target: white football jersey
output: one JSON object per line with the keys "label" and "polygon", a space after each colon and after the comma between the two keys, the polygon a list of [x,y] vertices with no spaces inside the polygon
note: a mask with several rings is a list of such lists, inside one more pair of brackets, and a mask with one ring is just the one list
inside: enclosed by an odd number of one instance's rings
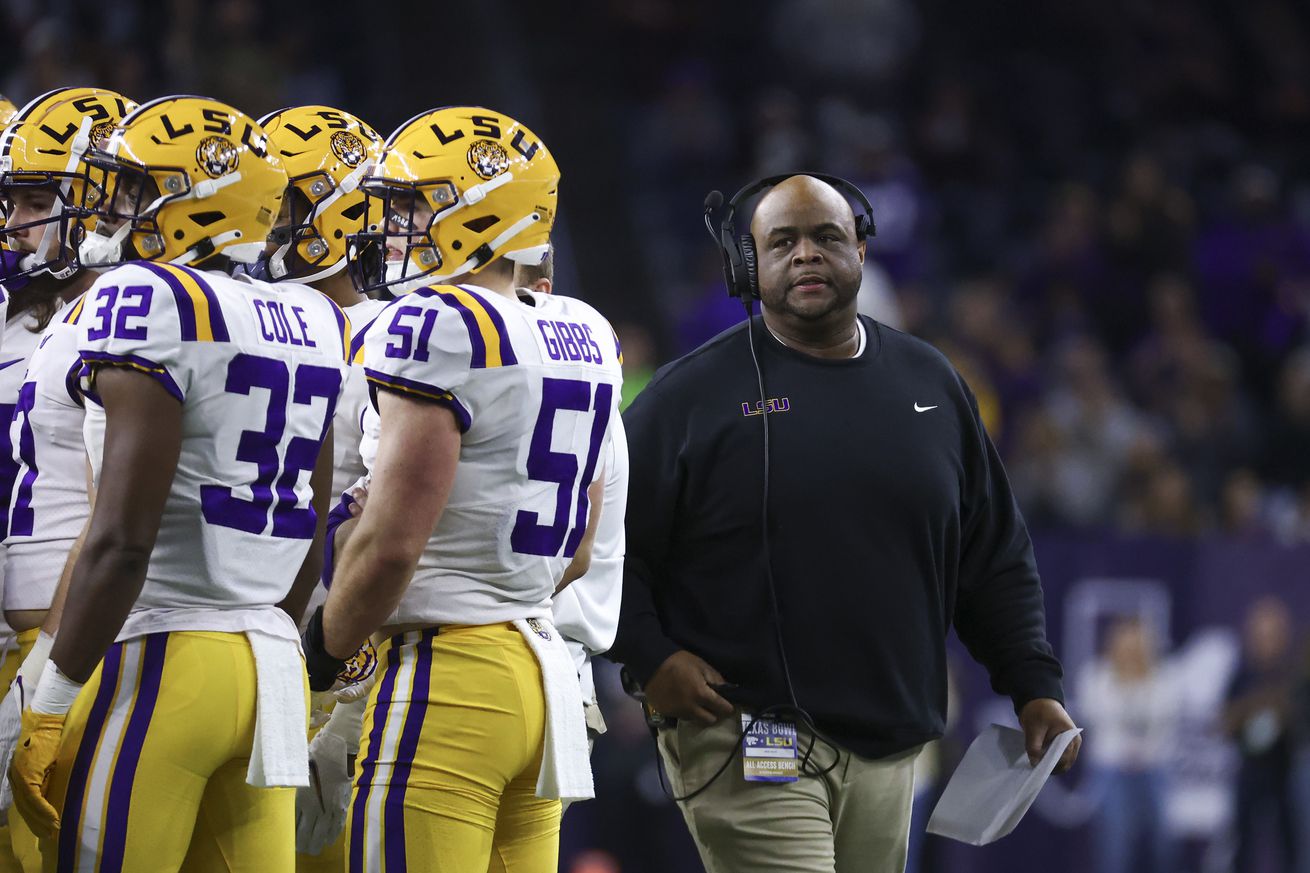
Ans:
{"label": "white football jersey", "polygon": [[17,470],[10,496],[6,544],[4,607],[7,611],[49,609],[67,556],[89,513],[83,428],[84,410],[78,384],[81,362],[77,348],[77,319],[84,306],[84,294],[67,303],[53,318],[28,361],[9,435]]}
{"label": "white football jersey", "polygon": [[[309,548],[315,527],[310,476],[337,405],[345,376],[350,327],[342,311],[325,295],[301,285],[268,283],[164,264],[136,262],[103,274],[90,291],[78,324],[79,351],[90,372],[105,366],[126,366],[151,376],[183,405],[181,453],[141,595],[133,610],[274,606],[287,594]],[[105,415],[89,410],[85,431],[94,466],[103,452],[103,430],[92,421]],[[82,385],[89,400],[97,401],[92,378]]]}
{"label": "white football jersey", "polygon": [[449,406],[463,432],[459,462],[448,504],[419,562],[413,580],[389,623],[486,624],[517,619],[550,617],[553,590],[583,536],[588,518],[587,486],[597,478],[616,417],[622,377],[616,340],[608,322],[590,306],[576,299],[532,293],[515,300],[477,286],[426,287],[389,303],[365,338],[364,373],[373,386]]}
{"label": "white football jersey", "polygon": [[[341,401],[338,405],[333,423],[334,443],[334,460],[333,493],[339,495],[354,484],[366,472],[359,448],[363,437],[363,416],[369,404],[369,390],[361,366],[351,366],[347,374]],[[344,309],[352,327],[352,364],[361,364],[363,357],[363,338],[375,318],[387,305],[387,301],[367,299]]]}
{"label": "white football jersey", "polygon": [[[35,331],[39,322],[27,311],[6,322],[0,342],[0,402],[0,511],[0,528],[8,522],[8,503],[18,472],[18,467],[10,437],[10,428],[28,362],[42,335]],[[0,560],[5,556],[0,545]]]}

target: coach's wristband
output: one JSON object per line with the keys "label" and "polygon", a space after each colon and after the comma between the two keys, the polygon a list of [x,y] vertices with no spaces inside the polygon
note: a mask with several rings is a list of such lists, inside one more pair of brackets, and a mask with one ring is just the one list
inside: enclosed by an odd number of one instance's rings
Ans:
{"label": "coach's wristband", "polygon": [[37,713],[51,715],[67,715],[84,684],[75,682],[64,675],[57,665],[51,662],[44,671],[30,706],[31,710]]}
{"label": "coach's wristband", "polygon": [[338,675],[345,666],[346,660],[333,657],[326,651],[323,627],[323,609],[321,605],[313,614],[302,636],[302,647],[304,654],[310,687],[313,692],[324,692],[330,689]]}

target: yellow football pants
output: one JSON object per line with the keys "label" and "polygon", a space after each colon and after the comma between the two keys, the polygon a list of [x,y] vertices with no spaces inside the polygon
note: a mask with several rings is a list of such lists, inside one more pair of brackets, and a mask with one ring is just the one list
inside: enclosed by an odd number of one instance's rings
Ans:
{"label": "yellow football pants", "polygon": [[149,635],[114,644],[79,696],[69,714],[49,792],[50,801],[61,811],[61,830],[53,840],[41,844],[45,873],[89,870],[98,873],[155,873],[180,870],[186,873],[262,873],[294,869],[294,788],[260,789],[245,783],[256,718],[257,680],[253,653],[243,633],[175,632]]}
{"label": "yellow football pants", "polygon": [[561,802],[534,796],[543,753],[545,705],[540,668],[526,641],[511,624],[432,628],[395,636],[378,651],[381,676],[370,696],[349,819],[347,853],[348,873],[401,873],[409,869],[429,873],[556,873]]}
{"label": "yellow football pants", "polygon": [[[0,873],[40,873],[41,863],[37,840],[20,815],[11,809],[8,822],[0,827]],[[21,665],[31,651],[40,632],[39,627],[16,633],[17,650],[9,653],[0,666],[0,693],[6,693]],[[29,700],[36,689],[28,689]]]}

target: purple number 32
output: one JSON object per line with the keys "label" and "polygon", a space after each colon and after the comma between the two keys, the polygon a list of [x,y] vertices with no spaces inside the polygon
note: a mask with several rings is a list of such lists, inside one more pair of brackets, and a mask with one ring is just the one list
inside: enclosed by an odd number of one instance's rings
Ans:
{"label": "purple number 32", "polygon": [[[587,489],[593,479],[601,445],[608,426],[613,398],[613,385],[606,383],[595,385],[585,381],[567,379],[545,378],[543,384],[542,403],[531,440],[526,466],[529,477],[536,481],[556,483],[558,487],[553,522],[543,525],[537,512],[519,510],[511,536],[511,548],[517,553],[552,556],[573,557],[585,532],[589,506]],[[588,451],[579,477],[579,458],[572,453],[555,451],[550,447],[557,413],[567,410],[585,412],[594,408],[595,415],[590,433]],[[576,489],[576,513],[569,519],[569,509]]]}
{"label": "purple number 32", "polygon": [[[302,364],[296,368],[293,392],[288,364],[281,360],[242,353],[235,356],[229,364],[225,391],[248,396],[255,387],[268,391],[268,404],[264,429],[242,431],[237,447],[236,459],[257,466],[257,476],[249,485],[252,497],[248,500],[234,495],[230,486],[201,485],[202,513],[208,523],[257,534],[264,533],[272,509],[272,536],[307,540],[314,535],[316,517],[312,507],[298,508],[295,487],[302,472],[312,470],[333,417],[341,386],[342,374],[333,368]],[[317,440],[297,435],[288,442],[284,458],[278,451],[286,428],[288,403],[310,405],[316,397],[326,399],[324,420]]]}

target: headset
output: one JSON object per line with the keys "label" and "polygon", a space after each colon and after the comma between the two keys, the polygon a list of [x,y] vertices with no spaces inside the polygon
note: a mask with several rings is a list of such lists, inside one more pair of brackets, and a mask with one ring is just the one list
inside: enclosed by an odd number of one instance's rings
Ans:
{"label": "headset", "polygon": [[750,312],[750,301],[759,298],[757,255],[753,236],[749,233],[739,234],[736,225],[736,214],[741,204],[755,195],[797,175],[808,176],[828,184],[859,204],[864,211],[855,218],[856,239],[862,241],[876,234],[872,205],[860,188],[849,181],[836,176],[817,173],[800,173],[770,176],[758,180],[742,188],[728,201],[716,233],[712,221],[712,213],[724,205],[723,195],[719,190],[710,191],[704,202],[704,220],[706,228],[720,249],[728,294],[743,301]]}
{"label": "headset", "polygon": [[[751,234],[738,234],[735,221],[737,210],[743,201],[796,175],[805,175],[826,183],[860,204],[864,213],[855,217],[856,240],[863,241],[876,233],[871,202],[856,185],[839,177],[816,173],[796,173],[766,177],[743,187],[728,201],[716,234],[712,214],[724,206],[723,194],[716,190],[709,193],[704,202],[704,224],[720,249],[728,294],[742,301],[746,311],[747,335],[759,390],[764,460],[762,480],[761,531],[768,594],[775,632],[775,640],[788,698],[786,703],[771,705],[759,710],[741,732],[748,734],[759,720],[772,716],[788,716],[808,729],[811,735],[810,743],[798,765],[799,772],[809,775],[824,775],[840,763],[840,748],[819,731],[812,718],[800,705],[796,696],[782,634],[782,623],[772,565],[768,520],[770,481],[770,446],[769,405],[755,338],[753,300],[760,298],[755,243]],[[708,789],[730,766],[742,746],[736,742],[727,757],[705,783],[685,795],[670,798],[679,802],[690,800]],[[834,752],[833,763],[821,769],[809,764],[817,742],[827,746]],[[664,788],[662,763],[657,752],[657,770]],[[720,687],[715,689],[726,696],[729,689]],[[651,724],[652,735],[657,732],[657,725]]]}

